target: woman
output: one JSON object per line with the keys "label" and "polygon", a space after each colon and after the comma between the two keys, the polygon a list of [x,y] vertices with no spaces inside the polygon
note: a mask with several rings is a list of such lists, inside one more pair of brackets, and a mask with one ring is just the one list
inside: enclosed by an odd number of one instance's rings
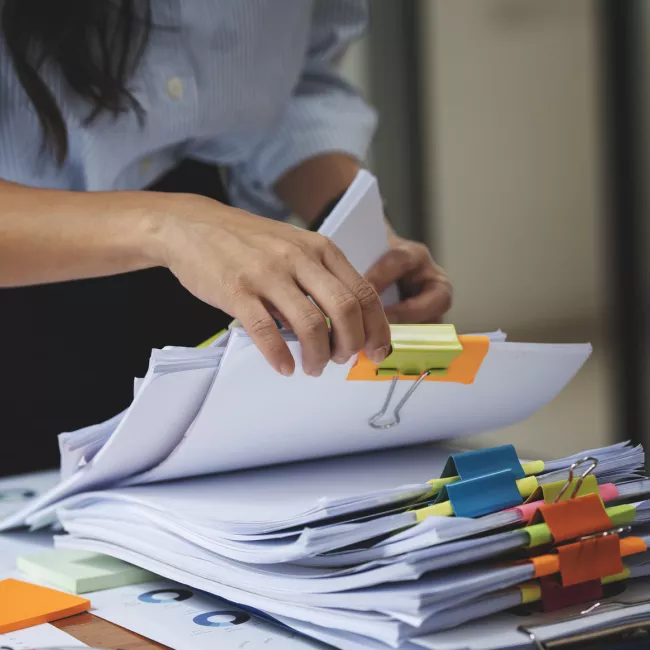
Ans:
{"label": "woman", "polygon": [[[294,362],[273,321],[278,316],[297,333],[302,345],[304,372],[317,377],[329,361],[344,362],[362,348],[378,363],[390,350],[388,321],[429,322],[438,319],[450,304],[450,286],[423,246],[390,233],[391,249],[364,280],[331,243],[317,234],[281,222],[291,210],[311,224],[324,217],[353,180],[366,153],[374,127],[374,114],[336,72],[348,42],[362,32],[367,6],[358,0],[0,0],[0,333],[3,341],[1,426],[11,453],[0,454],[0,474],[55,464],[55,434],[113,415],[128,403],[132,376],[143,373],[151,347],[197,344],[236,316],[269,362],[284,376],[294,372]],[[398,280],[405,300],[384,314],[377,293]],[[324,317],[305,295],[310,295],[332,321],[331,345]],[[225,191],[220,185],[217,167],[226,171]]]}

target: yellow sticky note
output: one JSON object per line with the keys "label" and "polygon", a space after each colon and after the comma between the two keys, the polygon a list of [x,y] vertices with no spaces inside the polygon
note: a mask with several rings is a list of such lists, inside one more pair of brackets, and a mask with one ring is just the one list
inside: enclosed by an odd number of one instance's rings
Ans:
{"label": "yellow sticky note", "polygon": [[7,633],[40,624],[46,623],[87,611],[90,607],[90,602],[83,598],[36,585],[12,579],[0,580],[0,634]]}

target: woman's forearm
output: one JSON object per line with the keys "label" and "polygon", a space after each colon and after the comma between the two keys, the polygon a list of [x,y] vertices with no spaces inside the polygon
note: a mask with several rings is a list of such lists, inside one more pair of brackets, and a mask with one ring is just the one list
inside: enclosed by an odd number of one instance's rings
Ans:
{"label": "woman's forearm", "polygon": [[309,224],[317,218],[328,204],[342,195],[355,178],[361,167],[358,161],[343,153],[332,152],[315,157],[305,161],[295,168],[286,173],[275,185],[275,191],[280,198],[292,211],[303,219]]}
{"label": "woman's forearm", "polygon": [[[0,287],[21,286],[103,276],[138,270],[158,265],[163,255],[158,234],[169,208],[184,211],[182,196],[140,191],[124,192],[77,192],[37,189],[0,180]],[[295,212],[310,222],[321,212],[325,205],[345,191],[359,170],[359,164],[344,154],[330,153],[307,161],[281,179],[276,187],[278,193]]]}
{"label": "woman's forearm", "polygon": [[[378,295],[326,237],[238,210],[200,196],[146,192],[80,193],[32,189],[0,181],[0,288],[111,275],[157,266],[168,267],[188,291],[204,302],[222,310],[241,321],[262,353],[277,371],[290,376],[296,364],[268,309],[282,315],[297,335],[302,347],[303,370],[317,377],[331,358],[342,363],[363,348],[376,364],[387,356],[390,345],[390,330]],[[321,308],[329,317],[336,335],[332,342]],[[306,296],[313,296],[319,309]]]}
{"label": "woman's forearm", "polygon": [[156,234],[158,214],[162,214],[168,195],[143,192],[74,192],[35,189],[10,183],[0,180],[0,287],[20,286],[103,276],[138,270],[157,265]]}

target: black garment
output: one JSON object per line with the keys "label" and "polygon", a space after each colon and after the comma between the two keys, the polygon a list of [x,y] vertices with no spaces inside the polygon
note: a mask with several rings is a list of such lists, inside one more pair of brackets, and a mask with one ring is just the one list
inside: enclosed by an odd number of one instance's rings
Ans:
{"label": "black garment", "polygon": [[[112,277],[14,289],[0,289],[0,476],[58,466],[57,434],[99,422],[116,414],[128,406],[133,396],[133,378],[146,372],[151,349],[169,345],[195,346],[227,325],[231,317],[195,299],[167,269],[151,269]],[[225,202],[226,195],[216,168],[187,160],[149,189],[156,191],[197,193]]]}

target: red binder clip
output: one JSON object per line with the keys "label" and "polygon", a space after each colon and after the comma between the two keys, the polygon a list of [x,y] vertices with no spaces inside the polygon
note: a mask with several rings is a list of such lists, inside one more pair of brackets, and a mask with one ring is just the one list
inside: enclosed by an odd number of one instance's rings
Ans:
{"label": "red binder clip", "polygon": [[552,612],[579,604],[601,599],[603,596],[603,588],[601,580],[592,580],[568,587],[562,585],[561,581],[556,576],[547,576],[540,579],[542,611],[547,612]]}

